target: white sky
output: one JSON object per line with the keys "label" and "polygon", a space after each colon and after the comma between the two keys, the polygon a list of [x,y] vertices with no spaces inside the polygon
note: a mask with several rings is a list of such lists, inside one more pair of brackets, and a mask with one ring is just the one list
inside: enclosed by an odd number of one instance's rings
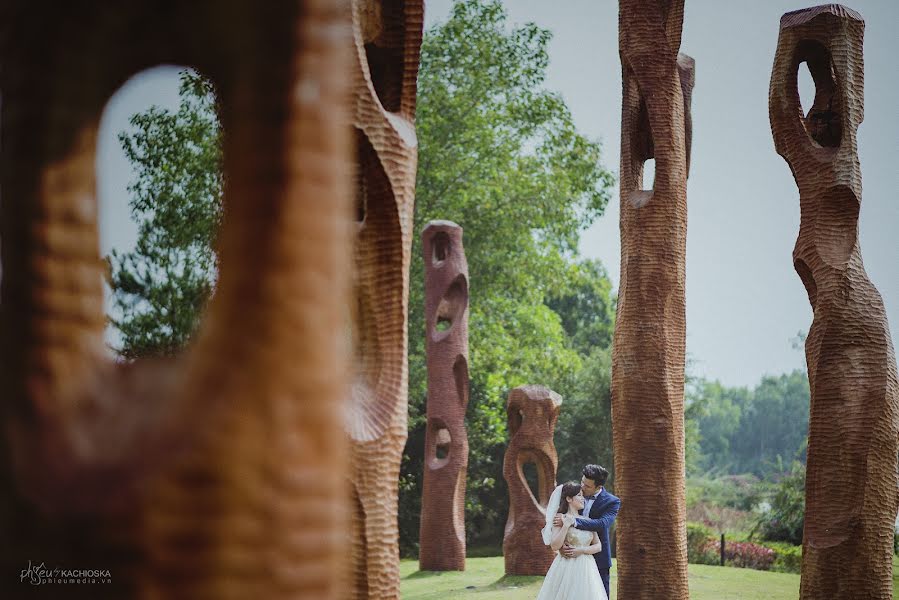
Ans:
{"label": "white sky", "polygon": [[[722,0],[687,0],[681,51],[696,59],[696,84],[693,96],[693,144],[688,196],[689,213],[687,263],[687,348],[694,372],[733,385],[753,385],[763,374],[776,374],[804,366],[804,355],[789,344],[799,330],[807,331],[813,319],[806,293],[792,266],[791,252],[799,227],[798,191],[786,164],[774,151],[768,120],[767,93],[781,14],[805,6],[779,0],[732,1]],[[864,186],[860,222],[861,247],[868,274],[884,298],[894,340],[899,336],[899,216],[897,155],[899,75],[895,60],[899,52],[899,4],[893,0],[857,0],[850,5],[865,17],[865,119],[858,136]],[[603,141],[603,165],[617,174],[619,162],[621,86],[617,39],[617,3],[609,0],[505,0],[511,23],[533,22],[552,31],[547,87],[562,93],[581,132]],[[165,67],[142,73],[124,86],[108,105],[101,127],[98,157],[102,252],[132,246],[137,229],[129,220],[126,186],[132,174],[114,136],[126,127],[129,116],[154,104],[177,107],[177,68]],[[620,257],[617,190],[604,216],[582,236],[582,254],[603,260],[617,289]],[[446,19],[452,0],[426,0],[426,24]],[[807,76],[801,86],[805,106],[813,88]]]}

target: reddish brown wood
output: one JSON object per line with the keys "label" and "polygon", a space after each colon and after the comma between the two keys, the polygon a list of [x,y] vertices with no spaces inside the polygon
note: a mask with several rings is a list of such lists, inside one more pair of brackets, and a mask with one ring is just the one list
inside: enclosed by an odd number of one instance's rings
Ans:
{"label": "reddish brown wood", "polygon": [[[893,529],[899,501],[896,459],[899,448],[899,389],[896,362],[882,299],[864,270],[858,236],[858,219],[863,188],[855,134],[863,118],[863,19],[857,12],[840,5],[824,5],[783,15],[769,94],[769,113],[776,149],[789,165],[799,189],[801,216],[800,231],[793,253],[794,266],[807,290],[815,316],[805,344],[811,395],[801,596],[805,600],[892,598],[892,564]],[[813,104],[804,115],[797,86],[797,72],[806,63],[817,87]]]}
{"label": "reddish brown wood", "polygon": [[[545,510],[557,510],[546,506],[556,484],[558,458],[553,441],[554,430],[561,408],[562,398],[547,387],[536,385],[526,385],[512,389],[507,402],[509,442],[504,458],[503,474],[509,488],[510,506],[503,541],[506,575],[545,575],[556,554],[543,542],[541,531],[545,524]],[[535,465],[538,478],[538,497],[534,496],[525,478],[524,466],[529,463]]]}
{"label": "reddish brown wood", "polygon": [[[689,108],[694,74],[693,60],[679,53],[683,16],[683,0],[619,0],[619,38],[623,91],[620,183],[621,195],[621,278],[613,349],[612,386],[613,440],[615,459],[615,490],[622,502],[617,521],[618,596],[629,600],[684,599],[688,598],[685,524],[684,429],[685,305],[685,262],[687,219],[686,189],[691,133]],[[644,162],[652,158],[656,159],[654,186],[643,185]]]}
{"label": "reddish brown wood", "polygon": [[357,150],[357,229],[355,253],[353,321],[355,336],[354,384],[347,425],[352,444],[348,486],[353,499],[351,556],[354,598],[399,598],[398,528],[397,517],[399,469],[407,435],[407,313],[417,149],[414,122],[417,76],[424,10],[421,0],[353,0],[355,45],[353,75],[355,102],[354,125]]}
{"label": "reddish brown wood", "polygon": [[425,228],[422,236],[425,271],[426,341],[428,376],[427,422],[420,534],[420,570],[465,570],[465,520],[464,516],[468,449],[465,415],[469,397],[468,356],[468,269],[462,240],[463,232],[461,227],[449,221],[432,221]]}
{"label": "reddish brown wood", "polygon": [[[39,3],[12,0],[3,4],[0,50],[2,102],[0,237],[3,267],[0,314],[3,422],[0,478],[3,590],[9,590],[29,559],[64,569],[109,569],[113,584],[44,589],[51,598],[342,598],[346,587],[340,575],[347,561],[346,444],[342,420],[347,364],[341,336],[349,294],[350,248],[350,141],[348,128],[350,13],[340,0],[266,3],[244,1]],[[220,277],[200,330],[185,354],[168,363],[139,363],[117,370],[104,350],[103,269],[97,242],[96,147],[100,116],[109,97],[130,77],[148,67],[168,63],[192,65],[211,78],[218,90],[224,136],[226,210],[219,241]],[[25,582],[4,597],[20,597],[30,586]]]}

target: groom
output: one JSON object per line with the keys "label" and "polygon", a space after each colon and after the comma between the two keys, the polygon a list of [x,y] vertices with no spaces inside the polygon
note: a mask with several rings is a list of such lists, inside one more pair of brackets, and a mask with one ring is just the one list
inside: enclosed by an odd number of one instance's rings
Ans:
{"label": "groom", "polygon": [[[609,474],[605,468],[594,464],[587,464],[582,471],[581,487],[585,500],[585,506],[582,512],[583,518],[578,518],[575,525],[577,529],[596,532],[602,544],[602,550],[598,553],[593,555],[607,594],[610,599],[609,582],[609,574],[611,566],[611,558],[609,536],[609,530],[617,515],[621,503],[620,499],[608,492],[603,487]],[[562,547],[561,552],[563,556],[570,558],[574,556],[572,548],[566,544]],[[555,526],[562,527],[561,515],[556,515],[554,522]]]}

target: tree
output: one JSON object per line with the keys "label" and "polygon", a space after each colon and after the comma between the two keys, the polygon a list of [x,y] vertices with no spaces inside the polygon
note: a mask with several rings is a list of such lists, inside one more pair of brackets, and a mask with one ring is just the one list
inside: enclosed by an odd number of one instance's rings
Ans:
{"label": "tree", "polygon": [[735,460],[731,450],[731,442],[738,430],[744,409],[748,406],[752,391],[742,387],[730,388],[717,381],[709,381],[700,377],[688,389],[690,416],[696,415],[695,425],[699,433],[698,439],[696,467],[701,470],[708,471],[731,472]]}
{"label": "tree", "polygon": [[[419,142],[419,159],[414,230],[419,233],[430,219],[449,219],[464,227],[464,243],[470,271],[470,359],[471,389],[467,422],[470,450],[467,504],[468,530],[482,535],[469,543],[500,541],[507,503],[502,474],[502,453],[506,438],[505,398],[511,388],[524,383],[544,383],[564,395],[574,383],[591,342],[605,343],[611,329],[609,288],[598,264],[577,264],[579,233],[602,213],[609,199],[613,176],[599,165],[600,146],[578,133],[562,97],[544,89],[550,33],[531,23],[510,29],[499,0],[462,0],[455,4],[448,20],[426,31],[422,47],[416,125]],[[423,266],[420,237],[415,236],[410,277],[409,328],[409,372],[410,434],[402,470],[400,506],[401,544],[409,552],[417,539],[421,480],[422,429],[425,423],[427,377],[424,346]],[[573,342],[565,328],[589,324],[583,338]],[[561,306],[563,298],[574,307],[567,310]]]}
{"label": "tree", "polygon": [[[543,88],[550,32],[531,24],[509,29],[499,0],[466,0],[455,3],[449,20],[426,31],[422,48],[416,123],[419,152],[409,303],[409,435],[400,476],[399,536],[403,553],[414,552],[419,533],[427,380],[424,333],[424,271],[419,234],[431,219],[450,219],[462,225],[470,275],[470,398],[467,421],[470,452],[466,506],[470,543],[500,543],[508,500],[501,467],[507,437],[505,403],[510,388],[527,383],[544,383],[566,397],[562,415],[586,423],[582,435],[591,442],[585,455],[583,441],[564,434],[558,437],[560,454],[580,463],[610,455],[607,350],[614,320],[614,301],[608,279],[600,263],[578,259],[579,234],[604,212],[614,177],[599,165],[600,145],[578,133],[562,97]],[[214,234],[221,217],[221,171],[220,136],[211,87],[196,75],[182,73],[181,108],[173,114],[154,108],[132,119],[137,132],[120,136],[139,177],[131,184],[133,217],[140,223],[141,236],[134,252],[110,256],[117,313],[113,321],[122,333],[124,356],[175,353],[188,339],[213,288],[215,272]]]}
{"label": "tree", "polygon": [[119,133],[119,139],[126,156],[136,170],[136,177],[128,186],[132,218],[140,225],[135,249],[121,254],[114,249],[108,259],[114,308],[110,320],[121,335],[120,354],[127,359],[151,355],[174,355],[185,345],[198,323],[201,313],[213,290],[217,267],[213,242],[221,219],[222,177],[221,133],[211,84],[196,72],[184,71],[180,75],[180,105],[176,113],[155,106],[129,119],[134,131]]}
{"label": "tree", "polygon": [[611,346],[614,325],[615,305],[616,298],[612,295],[611,284],[604,266],[597,260],[586,259],[574,264],[570,267],[567,287],[557,291],[550,290],[546,304],[560,316],[562,326],[571,342],[573,349],[583,355],[589,354],[597,348],[606,348]]}
{"label": "tree", "polygon": [[752,472],[761,476],[772,467],[784,462],[788,464],[795,458],[804,463],[808,432],[810,392],[808,378],[804,371],[796,370],[791,373],[778,376],[767,376],[756,386],[740,420],[740,425],[733,438],[732,445],[734,450],[735,468],[741,472]]}

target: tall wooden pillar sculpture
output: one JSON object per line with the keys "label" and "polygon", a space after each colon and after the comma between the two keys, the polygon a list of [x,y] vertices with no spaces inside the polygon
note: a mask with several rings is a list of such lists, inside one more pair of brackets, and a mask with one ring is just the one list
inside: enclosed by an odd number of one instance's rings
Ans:
{"label": "tall wooden pillar sculpture", "polygon": [[[613,439],[615,458],[615,491],[623,500],[617,522],[618,594],[627,600],[684,599],[688,597],[685,527],[684,424],[686,198],[690,135],[689,100],[693,82],[693,60],[679,53],[683,16],[683,0],[619,0],[619,40],[623,88],[621,155],[621,279],[613,350],[612,385]],[[645,190],[642,181],[645,160],[654,158],[656,162],[654,187]]]}
{"label": "tall wooden pillar sculpture", "polygon": [[[801,214],[800,231],[793,253],[794,266],[806,289],[815,315],[805,344],[811,395],[801,599],[884,599],[892,597],[892,546],[894,521],[897,511],[897,451],[899,447],[899,393],[896,364],[882,299],[864,271],[858,237],[858,220],[862,191],[856,132],[863,118],[863,70],[862,51],[864,22],[857,12],[839,5],[824,5],[783,15],[769,92],[770,121],[776,149],[789,165],[799,189]],[[802,114],[796,76],[803,61],[808,66],[816,86],[814,102],[807,114]]]}
{"label": "tall wooden pillar sculpture", "polygon": [[397,517],[399,468],[407,435],[407,308],[417,147],[414,125],[416,84],[423,19],[422,0],[353,0],[355,51],[355,112],[353,120],[357,149],[357,211],[358,227],[355,252],[355,301],[354,305],[355,371],[351,405],[347,425],[351,443],[351,466],[349,475],[352,498],[352,558],[355,598],[399,598],[398,531]]}
{"label": "tall wooden pillar sculpture", "polygon": [[425,459],[420,532],[420,570],[465,570],[465,526],[464,513],[468,456],[468,446],[465,417],[469,396],[468,355],[468,269],[462,241],[463,229],[456,224],[446,221],[432,221],[423,231],[423,250],[425,266],[426,341],[428,374],[427,425],[425,443]]}
{"label": "tall wooden pillar sculpture", "polygon": [[[343,598],[345,586],[339,576],[346,561],[344,513],[346,450],[343,421],[347,365],[342,335],[351,261],[351,148],[348,128],[350,13],[341,1],[261,3],[248,1],[35,3],[11,0],[3,4],[4,33],[0,41],[2,108],[0,236],[3,270],[0,312],[2,415],[0,462],[1,559],[6,597],[24,597],[32,582],[9,580],[28,568],[28,558],[54,568],[108,570],[109,582],[67,585],[49,596],[73,598]],[[194,66],[213,80],[219,95],[224,136],[225,216],[219,239],[220,272],[216,292],[190,349],[175,360],[115,366],[104,347],[103,269],[97,236],[96,147],[101,114],[110,96],[134,73],[164,62]]]}
{"label": "tall wooden pillar sculpture", "polygon": [[[562,398],[550,389],[540,385],[526,385],[512,389],[507,402],[509,442],[504,458],[503,474],[509,490],[510,507],[504,534],[503,549],[506,575],[545,575],[556,554],[543,542],[541,531],[545,524],[545,510],[555,511],[559,507],[546,507],[555,485],[558,458],[553,441],[554,430],[561,408]],[[534,496],[525,478],[524,467],[527,463],[535,465],[538,481],[538,497]]]}

